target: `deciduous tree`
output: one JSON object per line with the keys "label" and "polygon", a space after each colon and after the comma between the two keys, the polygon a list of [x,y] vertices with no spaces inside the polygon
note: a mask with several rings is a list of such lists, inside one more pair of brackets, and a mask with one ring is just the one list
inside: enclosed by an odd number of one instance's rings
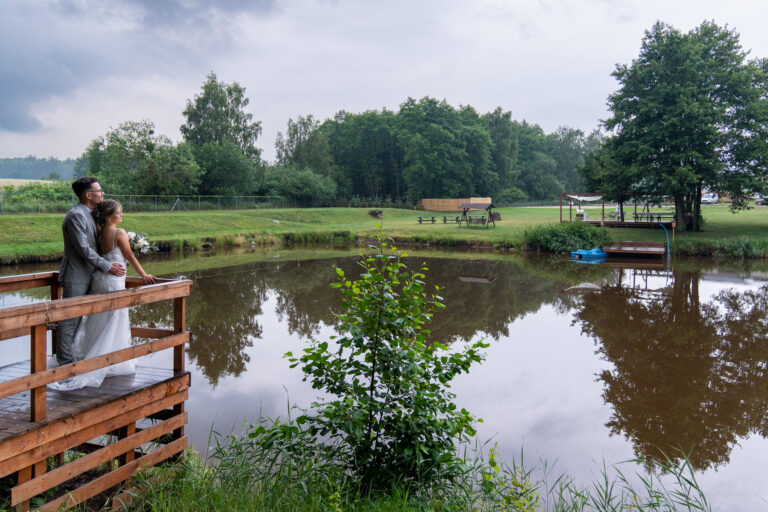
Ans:
{"label": "deciduous tree", "polygon": [[700,199],[703,188],[729,193],[734,200],[733,209],[744,207],[747,195],[764,188],[768,170],[766,152],[768,110],[766,106],[768,87],[765,60],[747,62],[736,32],[707,21],[686,34],[660,22],[645,34],[639,56],[629,65],[619,65],[613,73],[621,88],[608,98],[611,115],[604,125],[616,135],[616,155],[623,165],[636,167],[642,190],[649,196],[671,195],[675,201],[678,225],[694,230],[701,227]]}

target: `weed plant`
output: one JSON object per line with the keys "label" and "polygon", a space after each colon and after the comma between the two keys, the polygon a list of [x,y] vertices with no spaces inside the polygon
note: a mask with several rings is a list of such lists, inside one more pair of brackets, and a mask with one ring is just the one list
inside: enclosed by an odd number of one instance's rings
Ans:
{"label": "weed plant", "polygon": [[558,253],[565,253],[581,249],[599,248],[609,244],[611,240],[609,233],[605,228],[593,226],[582,222],[569,222],[565,223],[534,226],[525,230],[523,236],[524,242],[529,248],[537,250]]}

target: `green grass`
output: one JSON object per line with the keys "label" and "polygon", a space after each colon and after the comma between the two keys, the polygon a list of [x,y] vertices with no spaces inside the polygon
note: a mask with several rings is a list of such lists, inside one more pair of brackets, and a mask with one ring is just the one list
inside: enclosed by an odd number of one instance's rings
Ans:
{"label": "green grass", "polygon": [[[640,461],[628,461],[611,466],[604,463],[596,469],[597,477],[591,482],[577,482],[544,462],[531,466],[521,454],[519,460],[504,461],[485,446],[466,446],[462,457],[464,472],[456,479],[444,480],[421,487],[394,482],[390,489],[363,495],[351,482],[339,462],[306,447],[294,439],[285,438],[270,444],[254,441],[246,435],[214,438],[211,459],[207,465],[191,451],[184,461],[165,468],[153,468],[139,476],[136,497],[129,510],[184,511],[196,512],[201,510],[334,512],[435,511],[578,511],[591,510],[610,511],[643,510],[652,511],[711,510],[706,498],[697,481],[689,462],[654,464],[652,473],[646,473]],[[628,466],[633,473],[625,473]]]}
{"label": "green grass", "polygon": [[[203,239],[219,239],[219,244],[228,245],[223,238],[247,234],[260,245],[283,245],[287,240],[296,243],[328,242],[332,239],[370,239],[377,229],[375,225],[381,221],[387,234],[397,239],[444,246],[463,245],[521,247],[524,229],[535,225],[557,223],[560,215],[558,208],[503,208],[499,210],[502,220],[494,227],[474,226],[468,227],[442,223],[443,212],[433,212],[439,221],[435,224],[418,224],[416,218],[426,212],[397,209],[385,209],[382,221],[367,215],[367,208],[337,208],[209,211],[197,212],[132,213],[125,215],[123,228],[146,233],[150,240],[170,242],[177,247],[199,248]],[[768,241],[768,207],[762,206],[732,215],[724,205],[703,206],[705,223],[704,231],[696,233],[677,233],[673,249],[682,254],[712,254],[708,249],[715,248],[727,241],[747,238],[758,245],[757,249],[764,256]],[[15,215],[0,215],[0,262],[10,263],[20,261],[29,256],[42,259],[59,257],[63,249],[60,227],[64,214],[19,214]],[[613,240],[664,241],[665,236],[663,229],[609,229]]]}

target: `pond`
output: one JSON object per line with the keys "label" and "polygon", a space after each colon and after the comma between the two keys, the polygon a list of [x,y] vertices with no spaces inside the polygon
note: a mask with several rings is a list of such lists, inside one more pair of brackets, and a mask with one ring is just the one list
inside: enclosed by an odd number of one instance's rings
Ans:
{"label": "pond", "polygon": [[[498,443],[498,451],[509,459],[524,454],[527,464],[556,463],[552,474],[568,473],[585,485],[600,474],[602,463],[613,464],[644,454],[656,460],[687,453],[714,510],[755,510],[768,508],[768,477],[763,465],[768,457],[768,267],[764,263],[748,268],[678,260],[669,268],[644,262],[617,265],[580,265],[561,258],[535,258],[485,253],[424,253],[406,260],[410,267],[427,262],[429,283],[439,285],[447,308],[434,316],[432,338],[453,348],[480,338],[490,342],[485,362],[453,382],[458,404],[484,420],[478,424],[478,440]],[[189,435],[197,449],[205,455],[211,429],[225,434],[260,416],[285,416],[290,404],[306,407],[318,395],[282,355],[288,351],[300,351],[306,338],[327,339],[333,334],[334,314],[340,311],[340,293],[330,287],[336,264],[350,275],[357,267],[352,253],[306,251],[200,256],[148,263],[150,272],[194,279],[193,294],[187,305],[188,328],[194,333],[186,354],[192,377]],[[133,325],[168,326],[171,322],[171,305],[146,305],[131,311]],[[0,364],[29,358],[26,339],[4,341]],[[0,307],[44,299],[46,291],[0,295]],[[54,265],[0,269],[1,275],[55,269]],[[170,354],[157,354],[144,364],[170,366]],[[642,467],[632,464],[623,471],[642,471]]]}

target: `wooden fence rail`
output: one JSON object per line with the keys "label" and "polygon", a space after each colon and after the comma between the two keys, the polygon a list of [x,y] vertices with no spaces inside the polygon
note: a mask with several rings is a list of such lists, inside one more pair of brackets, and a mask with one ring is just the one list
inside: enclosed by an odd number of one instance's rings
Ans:
{"label": "wooden fence rail", "polygon": [[[183,429],[188,419],[183,407],[189,385],[189,374],[185,370],[184,348],[191,335],[185,328],[186,298],[191,294],[192,282],[188,280],[161,280],[155,285],[146,285],[138,278],[126,278],[126,290],[62,299],[56,271],[14,276],[0,277],[0,293],[43,287],[49,287],[51,300],[0,309],[0,341],[29,335],[29,369],[24,362],[0,368],[0,478],[16,472],[18,481],[11,490],[10,503],[19,510],[29,510],[30,499],[114,458],[119,459],[119,467],[50,501],[38,510],[54,510],[75,505],[127,479],[140,468],[155,464],[183,451],[188,443]],[[151,339],[144,343],[89,359],[47,369],[47,330],[52,331],[54,354],[57,323],[62,320],[167,300],[173,301],[173,329],[131,327],[131,336]],[[77,391],[61,392],[47,390],[48,384],[167,349],[173,349],[173,370],[149,369],[133,378],[98,391],[96,397],[82,398]],[[98,448],[92,453],[65,464],[62,453],[85,444]],[[136,427],[136,422],[160,413],[165,421],[143,430]],[[119,441],[102,447],[88,441],[116,434]],[[154,440],[158,448],[146,454],[135,451]],[[157,441],[172,432],[172,441],[164,443]],[[29,395],[28,407],[21,406],[24,393]],[[19,413],[28,410],[26,423]],[[47,470],[58,461],[58,468]]]}

